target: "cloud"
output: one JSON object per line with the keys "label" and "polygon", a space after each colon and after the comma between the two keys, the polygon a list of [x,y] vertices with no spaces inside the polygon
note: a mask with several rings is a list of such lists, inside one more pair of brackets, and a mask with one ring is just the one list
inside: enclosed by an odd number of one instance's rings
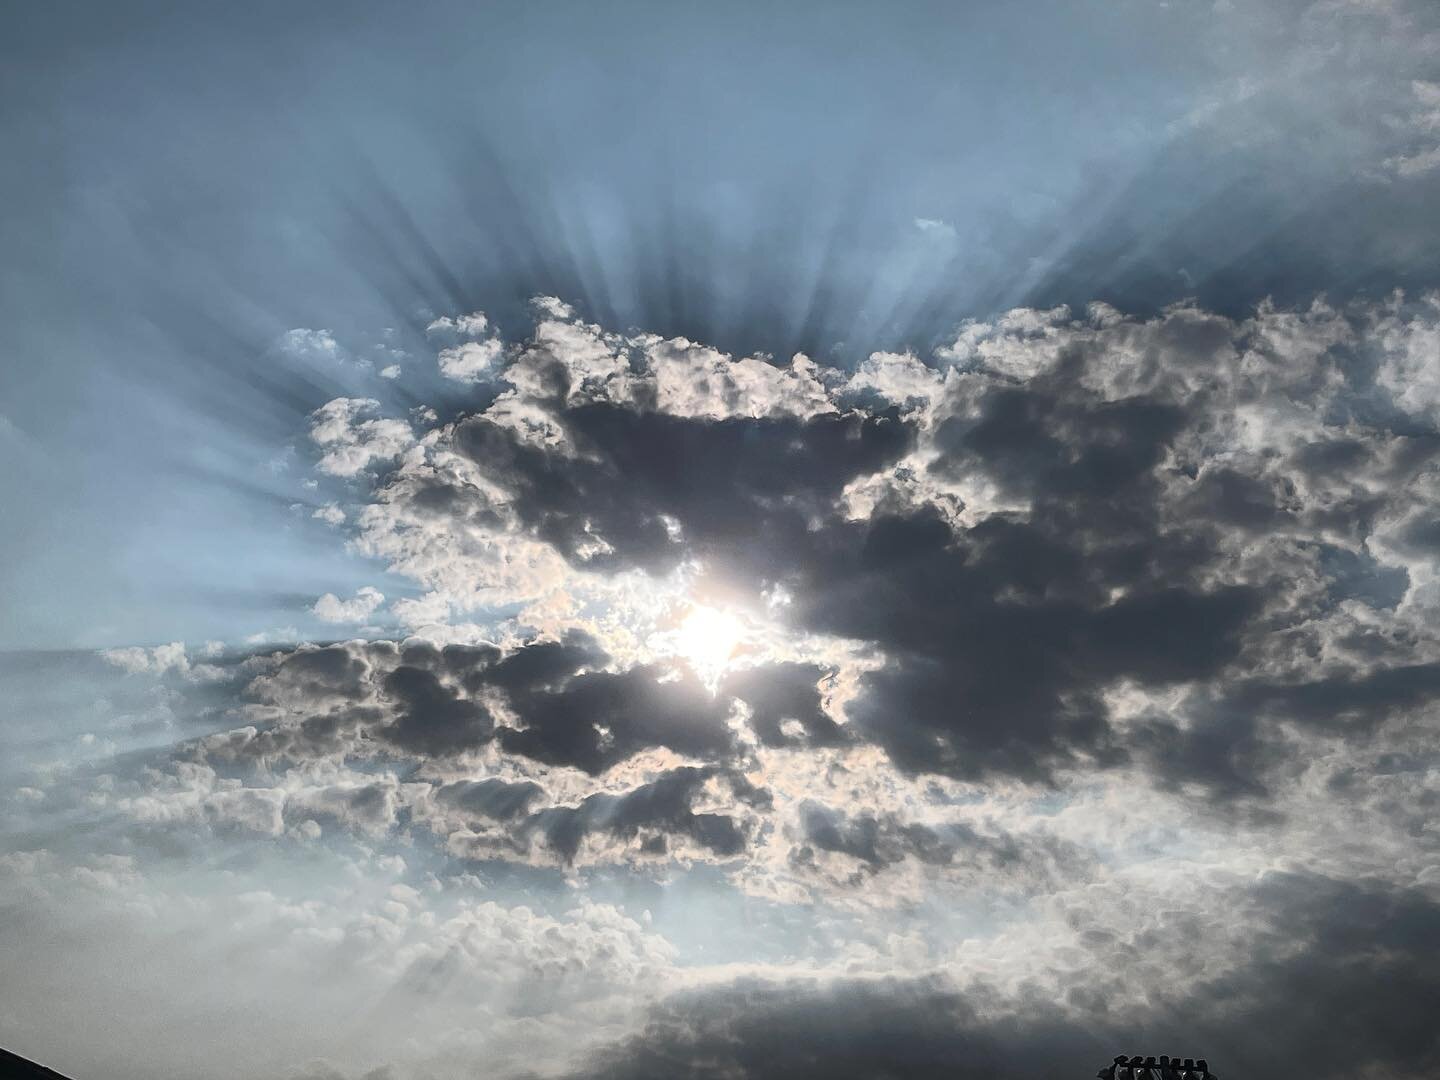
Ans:
{"label": "cloud", "polygon": [[496,338],[478,342],[467,342],[441,351],[437,357],[440,370],[445,377],[458,381],[471,382],[476,381],[490,374],[504,347]]}
{"label": "cloud", "polygon": [[956,239],[957,231],[953,225],[941,219],[921,217],[916,217],[913,225],[921,232],[929,236],[951,240]]}
{"label": "cloud", "polygon": [[425,328],[428,334],[444,333],[458,336],[477,337],[484,336],[491,326],[484,312],[475,312],[467,315],[452,316],[441,316],[431,321]]}
{"label": "cloud", "polygon": [[337,364],[346,358],[346,354],[329,329],[296,328],[285,333],[281,338],[278,346],[281,351],[292,358],[306,360],[322,360]]}
{"label": "cloud", "polygon": [[188,672],[190,665],[183,642],[174,642],[152,648],[130,647],[104,650],[101,654],[105,661],[131,674],[149,673],[154,674],[164,674],[172,671],[182,675]]}
{"label": "cloud", "polygon": [[822,975],[790,980],[756,977],[676,995],[656,1008],[640,1033],[595,1055],[574,1077],[749,1076],[1039,1076],[1097,1068],[1117,1054],[1161,1049],[1207,1059],[1214,1071],[1298,1069],[1315,1076],[1364,1074],[1422,1077],[1440,1062],[1440,1043],[1424,1019],[1440,985],[1412,945],[1436,927],[1440,909],[1431,896],[1370,883],[1343,883],[1301,874],[1281,874],[1233,894],[1267,931],[1288,923],[1282,940],[1256,933],[1252,953],[1223,975],[1187,967],[1168,968],[1178,975],[1138,1010],[1109,1007],[1099,985],[1119,943],[1097,931],[1086,950],[1098,980],[1069,990],[1033,983],[1012,994],[963,974],[859,978]]}
{"label": "cloud", "polygon": [[787,367],[754,357],[737,359],[682,339],[649,343],[645,355],[653,377],[657,410],[668,415],[717,419],[733,417],[804,416],[830,411],[832,402],[824,382],[826,372],[802,354],[796,354]]}
{"label": "cloud", "polygon": [[[966,325],[931,359],[879,353],[848,378],[815,374],[824,405],[777,413],[713,391],[712,366],[748,363],[638,334],[629,344],[541,303],[543,334],[514,351],[512,389],[481,412],[432,427],[354,515],[364,543],[431,590],[401,612],[421,640],[345,644],[276,653],[248,691],[270,718],[202,744],[201,759],[297,769],[370,761],[421,770],[381,822],[408,815],[463,859],[588,865],[683,858],[727,866],[737,887],[760,894],[868,904],[972,880],[1019,893],[1073,885],[1095,876],[1095,852],[1038,822],[1019,830],[945,802],[970,785],[1069,790],[1077,783],[1138,784],[1164,798],[1183,789],[1218,815],[1274,825],[1291,807],[1282,793],[1309,739],[1385,740],[1439,694],[1440,644],[1425,629],[1423,584],[1433,562],[1415,481],[1428,469],[1430,447],[1410,432],[1429,406],[1392,368],[1422,354],[1434,308],[1398,298],[1342,311],[1320,303],[1295,312],[1264,305],[1241,321],[1182,306],[1142,321],[1108,309],[1017,311]],[[698,680],[677,630],[701,595],[724,598],[737,633],[713,682]],[[531,605],[486,641],[451,618],[486,603]],[[351,600],[323,597],[315,613],[362,622],[384,599],[368,588]],[[655,389],[680,370],[720,411]],[[286,828],[314,816],[291,797]],[[453,769],[470,769],[462,801]],[[888,891],[861,897],[875,877]],[[613,358],[631,349],[627,376]]]}
{"label": "cloud", "polygon": [[1376,376],[1377,383],[1391,394],[1397,405],[1408,413],[1417,413],[1428,417],[1434,422],[1440,421],[1440,297],[1432,294],[1416,304],[1406,305],[1402,294],[1395,296],[1377,325],[1378,343],[1383,353]]}
{"label": "cloud", "polygon": [[463,382],[475,382],[494,374],[505,347],[484,313],[476,312],[456,317],[442,316],[431,321],[426,328],[427,335],[459,339],[456,344],[441,349],[436,357],[442,375],[453,380]]}
{"label": "cloud", "polygon": [[311,418],[310,438],[323,452],[317,464],[321,472],[344,478],[354,477],[373,464],[396,458],[413,444],[413,435],[408,424],[391,418],[363,419],[380,407],[374,399],[336,398],[315,411]]}
{"label": "cloud", "polygon": [[313,613],[323,621],[337,623],[358,623],[367,621],[385,601],[383,593],[371,586],[363,586],[358,590],[353,598],[347,601],[341,599],[332,593],[326,593],[317,600],[312,609]]}
{"label": "cloud", "polygon": [[[1237,318],[1183,304],[1142,319],[1105,307],[1016,309],[966,324],[928,354],[875,353],[849,373],[585,324],[559,302],[538,301],[536,331],[496,357],[494,396],[444,420],[424,409],[392,423],[370,399],[336,399],[311,417],[322,471],[350,478],[343,519],[358,548],[423,590],[394,606],[411,637],[224,652],[204,680],[188,678],[183,646],[112,651],[104,661],[134,694],[156,693],[175,741],[95,771],[27,773],[15,812],[92,814],[141,851],[266,843],[313,858],[359,848],[407,866],[406,889],[365,932],[425,955],[405,985],[444,986],[458,962],[410,938],[431,889],[512,887],[697,891],[712,922],[663,931],[688,957],[650,970],[666,999],[636,1028],[646,995],[632,989],[583,1075],[779,1075],[1006,1067],[1039,1074],[1125,1050],[1198,1052],[1254,1070],[1281,1067],[1246,1018],[1315,1045],[1307,1069],[1424,1076],[1436,1052],[1390,984],[1419,999],[1434,992],[1402,943],[1423,939],[1434,916],[1437,847],[1426,823],[1437,753],[1426,721],[1440,695],[1434,395],[1426,390],[1437,300],[1393,294],[1382,301],[1289,309],[1266,303]],[[312,611],[337,623],[369,620],[385,600],[369,586],[347,599],[325,593]],[[1283,1017],[1270,1002],[1311,985],[1328,1022]],[[101,716],[87,746],[131,728]],[[1407,1034],[1383,1038],[1391,1013]]]}
{"label": "cloud", "polygon": [[[1372,567],[1368,596],[1408,620],[1426,570],[1389,523],[1411,502],[1393,469],[1413,478],[1425,458],[1394,458],[1412,438],[1400,417],[1427,417],[1424,359],[1434,323],[1432,300],[1396,300],[1340,311],[1320,303],[1293,312],[1261,304],[1250,319],[1234,320],[1182,305],[1142,321],[1097,304],[1077,319],[1065,307],[968,322],[930,359],[876,353],[844,380],[798,357],[789,367],[728,356],[681,339],[608,335],[557,302],[542,302],[534,338],[518,347],[500,377],[512,387],[484,411],[432,429],[359,512],[360,545],[431,590],[401,612],[411,624],[431,626],[480,605],[523,604],[552,633],[600,628],[576,616],[588,604],[664,612],[667,583],[695,579],[744,597],[787,596],[775,636],[861,643],[876,659],[859,669],[832,652],[829,670],[847,670],[844,717],[815,705],[813,689],[797,686],[778,715],[785,664],[750,679],[754,729],[765,744],[875,742],[904,770],[974,778],[996,773],[1042,781],[1062,770],[1117,767],[1141,751],[1167,777],[1183,766],[1222,790],[1260,795],[1266,785],[1201,767],[1184,747],[1234,711],[1210,686],[1260,664],[1271,683],[1314,682],[1293,659],[1261,658],[1260,628],[1278,619],[1317,635],[1342,614],[1340,565]],[[642,686],[681,688],[635,669],[577,675],[571,686],[509,691],[532,718],[499,732],[505,750],[598,774],[625,756],[630,723],[563,721],[578,703],[602,716],[610,694],[631,702]],[[1121,739],[1108,700],[1122,686],[1152,694],[1184,689],[1196,712],[1182,724],[1151,720]],[[381,452],[352,430],[370,403],[341,399],[317,428],[354,469]],[[1278,694],[1244,726],[1251,746],[1273,725],[1304,717],[1298,691]],[[639,659],[666,636],[654,629],[608,623],[606,643]],[[680,745],[677,727],[667,741],[635,744],[724,757],[724,741]],[[472,320],[436,331],[487,334],[488,324]],[[678,712],[705,714],[698,697]]]}
{"label": "cloud", "polygon": [[1417,79],[1411,81],[1410,86],[1414,101],[1413,109],[1398,127],[1414,140],[1414,146],[1409,151],[1386,159],[1385,165],[1401,178],[1408,178],[1422,175],[1440,167],[1440,83]]}
{"label": "cloud", "polygon": [[[553,910],[477,896],[462,887],[416,888],[403,882],[404,863],[357,855],[354,861],[310,851],[321,867],[349,884],[321,900],[270,874],[286,864],[273,856],[291,841],[267,836],[259,866],[236,866],[210,879],[215,889],[188,893],[127,855],[90,856],[76,864],[51,851],[0,855],[0,895],[11,915],[0,932],[9,962],[25,965],[45,994],[14,999],[11,1018],[34,1044],[57,1040],[83,1013],[96,1017],[97,1047],[67,1043],[66,1069],[82,1074],[116,1053],[154,1073],[219,1077],[234,1062],[216,1063],[171,1039],[179,1011],[192,1023],[227,1024],[237,1053],[265,1076],[291,1076],[318,1057],[335,1063],[323,1076],[462,1077],[481,1059],[497,1075],[513,1075],[541,1063],[559,1064],[568,1048],[623,1030],[633,1021],[637,1005],[673,970],[674,950],[657,934],[613,905],[578,897]],[[92,936],[85,947],[95,967],[76,998],[50,993],[68,982],[40,940],[71,940],[87,926]],[[184,987],[175,974],[199,963],[218,963],[230,953],[226,984]],[[315,1023],[318,1015],[343,1014],[366,1002],[386,1002],[355,1030]],[[235,993],[255,994],[251,1007],[235,1012]],[[323,971],[329,976],[317,982],[299,973]]]}
{"label": "cloud", "polygon": [[[694,807],[705,785],[720,774],[710,769],[682,768],[671,770],[646,783],[621,793],[598,792],[587,797],[575,806],[550,806],[528,816],[514,835],[527,839],[538,838],[554,856],[566,863],[573,863],[585,845],[599,842],[589,861],[601,861],[608,845],[618,842],[643,857],[666,859],[694,851],[704,857],[727,859],[742,855],[746,846],[745,829],[733,814],[698,812]],[[452,833],[450,844],[473,855],[485,848],[473,846],[478,838]]]}
{"label": "cloud", "polygon": [[[175,446],[204,430],[203,494],[109,461],[116,504],[163,540],[181,505],[196,529],[276,506],[275,528],[237,564],[211,527],[191,549],[228,579],[197,591],[194,573],[129,591],[150,622],[182,600],[205,636],[280,628],[200,651],[152,634],[130,649],[0,653],[0,944],[4,1026],[73,1074],[443,1080],[468,1076],[1085,1076],[1118,1052],[1206,1054],[1220,1075],[1422,1077],[1440,1074],[1431,943],[1439,933],[1440,347],[1430,192],[1436,181],[1435,7],[1405,0],[1129,6],[1101,33],[999,13],[970,64],[980,94],[920,94],[941,112],[1024,113],[1000,140],[934,156],[933,124],[885,133],[858,176],[811,150],[862,145],[866,116],[922,116],[891,91],[960,71],[926,19],[886,14],[884,40],[918,77],[812,95],[782,26],[753,57],[726,33],[675,33],[755,61],[723,103],[743,111],[775,91],[831,110],[819,127],[783,114],[702,141],[715,169],[685,166],[707,108],[671,108],[674,161],[631,140],[558,138],[580,171],[547,168],[545,127],[493,108],[447,123],[445,87],[395,65],[389,24],[346,20],[328,60],[364,45],[344,102],[417,92],[453,161],[428,161],[416,124],[360,124],[362,167],[323,183],[334,140],[322,132],[247,212],[198,215],[247,225],[248,239],[210,235],[176,296],[131,258],[111,327],[69,307],[121,361],[177,332],[184,373],[129,363],[161,396],[86,414]],[[159,171],[114,167],[106,190],[45,182],[95,219],[66,232],[92,256],[133,233],[173,271],[184,253],[145,178],[227,199],[248,155],[227,153],[221,185],[182,182],[203,156],[142,153],[154,140],[121,138]],[[709,80],[654,78],[671,33],[615,34],[607,19],[575,52],[642,76],[595,101],[619,116],[657,84],[710,96]],[[560,39],[464,68],[473,83],[517,56],[530,104],[564,129],[585,99],[546,82],[587,76]],[[1065,113],[1064,72],[996,80],[1008,41],[1080,63],[1085,104]],[[76,578],[71,621],[114,644],[116,622]],[[31,453],[20,486],[85,497]],[[275,238],[304,257],[305,290],[273,278]],[[276,334],[274,299],[336,327]],[[188,423],[184,403],[223,407],[228,427]],[[225,74],[227,65],[125,65],[126,71]],[[333,321],[359,310],[378,336]],[[644,191],[604,182],[639,168]]]}

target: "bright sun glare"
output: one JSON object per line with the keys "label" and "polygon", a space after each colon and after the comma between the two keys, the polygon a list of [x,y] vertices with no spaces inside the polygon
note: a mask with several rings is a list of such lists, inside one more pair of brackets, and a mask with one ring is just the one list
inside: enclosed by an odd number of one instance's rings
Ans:
{"label": "bright sun glare", "polygon": [[725,670],[743,636],[743,626],[735,616],[712,608],[696,606],[685,617],[678,628],[676,638],[676,650],[705,683],[714,684]]}

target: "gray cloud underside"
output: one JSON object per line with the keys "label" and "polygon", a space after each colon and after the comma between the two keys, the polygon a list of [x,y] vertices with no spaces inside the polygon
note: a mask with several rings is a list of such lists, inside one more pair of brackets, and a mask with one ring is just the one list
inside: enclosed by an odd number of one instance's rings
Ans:
{"label": "gray cloud underside", "polygon": [[[1259,918],[1270,924],[1245,969],[1220,978],[1175,966],[1144,1008],[1120,1011],[1107,1006],[1116,973],[1134,970],[1134,958],[1097,949],[1094,968],[1078,973],[1062,994],[1036,984],[1008,1000],[981,983],[963,988],[943,979],[901,978],[781,983],[753,979],[675,997],[654,1011],[640,1034],[595,1055],[595,1062],[573,1076],[590,1080],[684,1076],[712,1078],[1039,1077],[1089,1072],[1121,1050],[1130,1054],[1152,1047],[1178,1057],[1207,1057],[1217,1071],[1228,1061],[1254,1074],[1423,1076],[1440,1067],[1440,1039],[1431,1020],[1440,1001],[1440,977],[1415,946],[1440,934],[1440,907],[1432,896],[1367,882],[1342,884],[1301,874],[1269,880],[1249,898],[1260,905]],[[1172,960],[1171,942],[1140,940],[1124,947],[1152,953],[1158,968]]]}

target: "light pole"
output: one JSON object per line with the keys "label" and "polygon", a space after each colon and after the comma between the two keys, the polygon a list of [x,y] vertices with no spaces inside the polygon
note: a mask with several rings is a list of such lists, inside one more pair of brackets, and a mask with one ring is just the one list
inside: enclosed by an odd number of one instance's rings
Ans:
{"label": "light pole", "polygon": [[1096,1076],[1101,1080],[1218,1080],[1209,1070],[1207,1060],[1201,1059],[1171,1057],[1167,1055],[1143,1057],[1139,1055],[1117,1055],[1111,1064],[1099,1070]]}

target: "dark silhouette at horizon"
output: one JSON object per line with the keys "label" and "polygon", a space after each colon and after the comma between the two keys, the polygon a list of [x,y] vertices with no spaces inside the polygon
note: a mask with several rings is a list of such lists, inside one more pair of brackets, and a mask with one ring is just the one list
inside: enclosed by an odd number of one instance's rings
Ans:
{"label": "dark silhouette at horizon", "polygon": [[1100,1069],[1096,1074],[1099,1080],[1219,1080],[1209,1071],[1206,1059],[1181,1058],[1164,1055],[1143,1057],[1139,1055],[1122,1055],[1115,1056],[1111,1064]]}
{"label": "dark silhouette at horizon", "polygon": [[0,1075],[7,1080],[71,1080],[71,1078],[39,1064],[0,1048]]}

